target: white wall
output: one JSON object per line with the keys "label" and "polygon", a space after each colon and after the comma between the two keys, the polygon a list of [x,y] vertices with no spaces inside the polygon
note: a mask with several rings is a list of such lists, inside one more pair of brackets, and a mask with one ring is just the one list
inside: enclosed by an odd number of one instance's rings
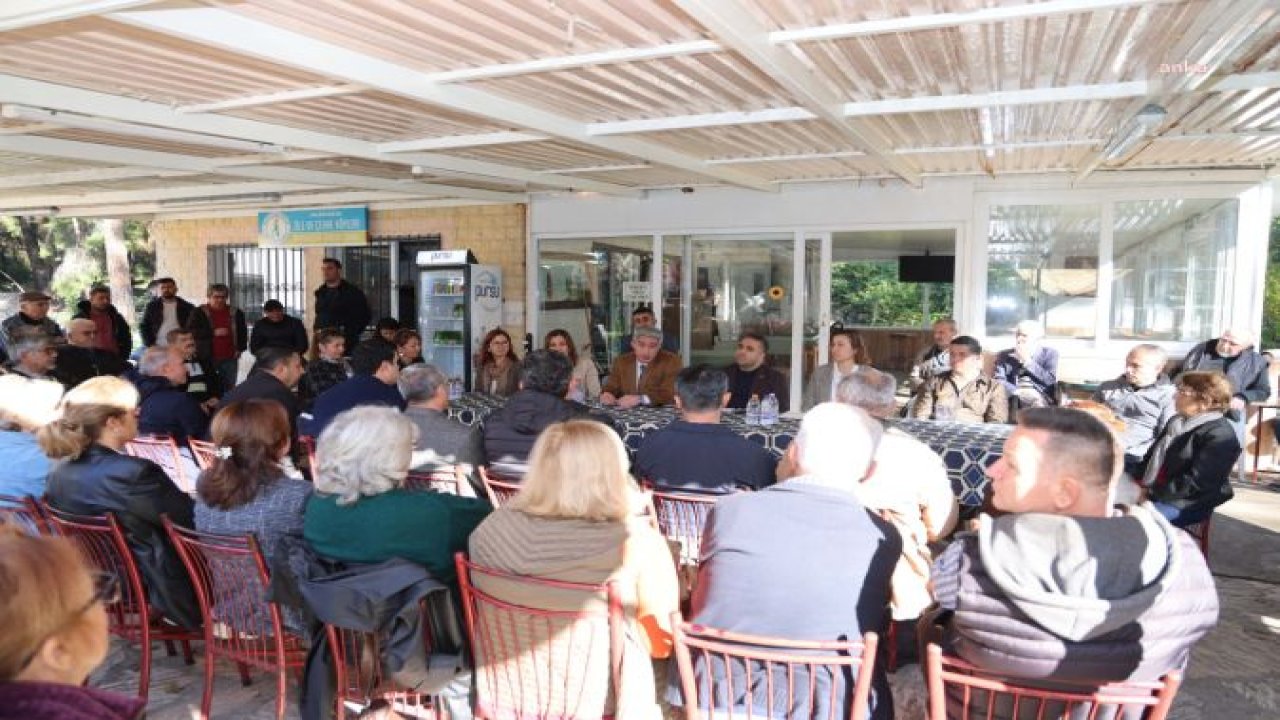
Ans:
{"label": "white wall", "polygon": [[[912,188],[897,180],[877,180],[785,185],[776,193],[717,187],[699,187],[689,194],[676,189],[651,191],[639,199],[568,193],[534,194],[530,207],[530,267],[534,267],[537,237],[604,236],[701,233],[814,232],[892,228],[954,227],[957,245],[956,314],[963,330],[983,327],[984,318],[987,207],[997,203],[1099,202],[1160,197],[1241,198],[1234,299],[1225,311],[1226,321],[1260,330],[1262,287],[1272,202],[1271,184],[1260,171],[1188,171],[1095,173],[1087,183],[1075,187],[1067,175],[1028,175],[997,179],[970,177],[926,178],[922,188]],[[1054,341],[1063,356],[1059,375],[1068,380],[1104,379],[1118,374],[1132,342]],[[979,338],[993,350],[1012,345],[1010,337]],[[537,312],[536,282],[528,282],[530,312]],[[1174,356],[1185,352],[1189,343],[1163,343]]]}

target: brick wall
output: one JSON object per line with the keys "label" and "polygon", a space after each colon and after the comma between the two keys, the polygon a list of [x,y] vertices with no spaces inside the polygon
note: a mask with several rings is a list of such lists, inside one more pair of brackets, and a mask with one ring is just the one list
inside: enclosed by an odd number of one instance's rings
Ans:
{"label": "brick wall", "polygon": [[[440,235],[444,249],[470,248],[480,263],[500,266],[503,276],[503,291],[508,307],[524,308],[525,292],[526,206],[522,204],[388,210],[370,212],[370,228],[372,236]],[[173,276],[179,285],[179,294],[194,302],[202,302],[208,281],[207,248],[212,245],[256,243],[257,228],[256,217],[245,217],[154,221],[149,228],[156,250],[157,276]],[[304,274],[307,287],[313,288],[320,283],[323,249],[309,247],[304,254]],[[525,331],[525,314],[522,310],[517,322],[503,325],[514,338],[522,338]],[[307,291],[305,298],[309,315],[312,295]]]}

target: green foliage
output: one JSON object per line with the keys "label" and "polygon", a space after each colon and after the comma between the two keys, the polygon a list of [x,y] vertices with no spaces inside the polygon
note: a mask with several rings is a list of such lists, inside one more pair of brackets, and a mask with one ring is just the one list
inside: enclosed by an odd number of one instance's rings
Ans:
{"label": "green foliage", "polygon": [[[897,282],[897,262],[890,259],[833,263],[831,284],[831,303],[833,317],[847,324],[882,326],[922,327],[938,318],[950,316],[952,312],[953,285],[949,283],[918,284]],[[928,288],[929,318],[924,317],[926,287]]]}
{"label": "green foliage", "polygon": [[1264,289],[1263,316],[1260,348],[1280,348],[1280,217],[1273,218],[1270,233],[1267,266]]}
{"label": "green foliage", "polygon": [[[60,321],[68,318],[91,284],[108,283],[104,239],[99,222],[93,219],[60,217],[26,218],[0,216],[0,289],[11,291],[22,289],[43,289],[55,297],[55,315]],[[154,276],[155,260],[154,249],[143,221],[129,220],[124,223],[125,243],[129,253],[131,280],[137,296],[145,294],[145,287]]]}

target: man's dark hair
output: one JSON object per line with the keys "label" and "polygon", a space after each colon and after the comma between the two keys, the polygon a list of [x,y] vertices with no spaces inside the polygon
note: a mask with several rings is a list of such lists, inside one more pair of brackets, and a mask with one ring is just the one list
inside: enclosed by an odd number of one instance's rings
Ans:
{"label": "man's dark hair", "polygon": [[379,319],[375,325],[375,330],[380,331],[385,329],[398,331],[401,326],[397,318],[387,316]]}
{"label": "man's dark hair", "polygon": [[1023,409],[1018,412],[1018,426],[1023,429],[1041,431],[1049,436],[1043,448],[1046,456],[1046,466],[1056,468],[1061,472],[1071,472],[1089,485],[1108,486],[1118,467],[1119,447],[1116,435],[1098,419],[1089,413],[1069,408],[1049,407]]}
{"label": "man's dark hair", "polygon": [[108,286],[98,284],[90,287],[87,295],[91,297],[96,294],[101,293],[106,293],[110,294],[111,290]]}
{"label": "man's dark hair", "polygon": [[950,341],[949,345],[957,345],[964,346],[972,355],[981,355],[983,351],[981,345],[973,336],[962,335],[954,338]]}
{"label": "man's dark hair", "polygon": [[256,353],[254,369],[272,371],[285,364],[293,357],[297,357],[297,352],[289,348],[270,346],[261,349]]}
{"label": "man's dark hair", "polygon": [[322,266],[326,264],[332,264],[339,269],[343,268],[342,262],[335,258],[331,257],[327,257],[322,260]]}
{"label": "man's dark hair", "polygon": [[155,288],[161,285],[167,283],[176,285],[176,281],[171,277],[162,277],[154,280],[152,284]]}
{"label": "man's dark hair", "polygon": [[684,411],[689,412],[704,412],[721,408],[723,395],[728,389],[728,378],[725,372],[705,364],[700,364],[683,369],[677,376],[675,387]]}
{"label": "man's dark hair", "polygon": [[657,317],[656,316],[652,307],[645,305],[640,305],[632,311],[631,316],[633,318],[641,314],[646,314]]}
{"label": "man's dark hair", "polygon": [[230,296],[230,290],[229,286],[223,283],[213,283],[208,286],[207,295],[211,295],[216,292],[219,293],[224,293]]}
{"label": "man's dark hair", "polygon": [[352,352],[350,363],[353,374],[372,376],[385,362],[394,362],[396,353],[395,346],[386,343],[373,341],[361,342]]}
{"label": "man's dark hair", "polygon": [[764,335],[754,331],[743,331],[738,338],[739,342],[744,339],[751,339],[760,343],[766,354],[769,350],[769,345],[767,340]]}
{"label": "man's dark hair", "polygon": [[573,368],[566,356],[556,352],[543,349],[538,349],[529,353],[521,360],[519,370],[519,379],[522,389],[542,392],[562,397],[567,393],[570,384]]}

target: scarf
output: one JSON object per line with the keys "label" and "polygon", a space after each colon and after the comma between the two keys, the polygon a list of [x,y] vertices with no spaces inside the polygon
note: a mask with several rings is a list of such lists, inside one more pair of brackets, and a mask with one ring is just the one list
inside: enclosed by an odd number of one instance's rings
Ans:
{"label": "scarf", "polygon": [[1179,436],[1223,417],[1223,413],[1215,411],[1210,411],[1188,418],[1179,415],[1170,420],[1163,434],[1153,447],[1144,471],[1141,484],[1145,487],[1149,488],[1155,485],[1164,463],[1164,458],[1172,442]]}

